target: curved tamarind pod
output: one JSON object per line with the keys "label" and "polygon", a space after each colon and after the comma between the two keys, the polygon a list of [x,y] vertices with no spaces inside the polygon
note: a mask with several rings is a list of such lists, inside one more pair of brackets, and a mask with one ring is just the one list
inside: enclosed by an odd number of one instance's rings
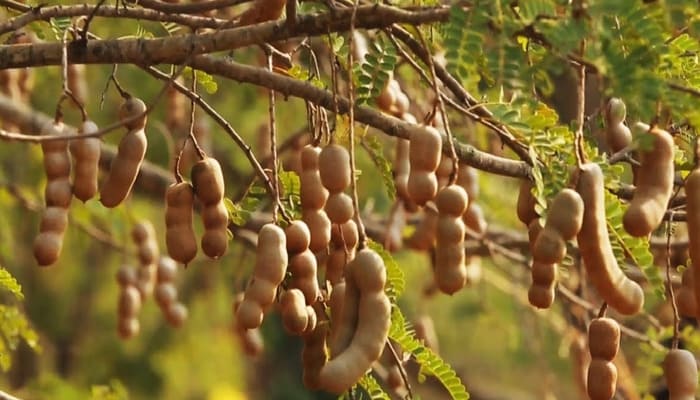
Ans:
{"label": "curved tamarind pod", "polygon": [[[390,323],[391,305],[384,289],[386,282],[386,269],[380,256],[370,249],[365,248],[359,251],[354,260],[347,265],[346,284],[354,284],[358,290],[359,300],[357,307],[357,322],[351,342],[344,350],[329,361],[320,371],[319,378],[323,389],[332,393],[340,394],[356,383],[373,363],[378,360],[388,337]],[[352,306],[348,300],[349,287],[346,287],[346,296],[343,307],[343,312]]]}
{"label": "curved tamarind pod", "polygon": [[654,148],[649,151],[639,151],[641,164],[636,175],[636,189],[633,197],[623,217],[623,227],[630,235],[639,237],[649,235],[661,222],[673,190],[674,170],[674,144],[673,139],[669,133],[661,129],[654,127],[648,133],[654,137]]}
{"label": "curved tamarind pod", "polygon": [[602,298],[612,307],[622,314],[629,315],[639,312],[642,308],[644,301],[643,291],[639,285],[627,277],[620,269],[614,255],[608,234],[606,222],[604,198],[604,177],[599,166],[594,163],[586,163],[581,168],[577,189],[584,203],[584,213],[582,226],[577,238],[581,256],[589,278]]}
{"label": "curved tamarind pod", "polygon": [[662,364],[665,378],[669,393],[669,400],[693,400],[698,386],[698,366],[694,355],[690,351],[682,349],[672,349],[667,354]]}
{"label": "curved tamarind pod", "polygon": [[538,214],[535,210],[536,203],[537,203],[535,198],[532,194],[533,182],[529,180],[523,180],[520,184],[516,210],[518,218],[524,225],[529,225],[532,220],[538,218]]}
{"label": "curved tamarind pod", "polygon": [[[69,149],[74,161],[74,175],[72,191],[77,198],[84,202],[94,197],[98,190],[98,176],[101,145],[100,139],[96,137],[88,138],[70,141]],[[79,130],[79,134],[90,134],[98,131],[98,127],[94,122],[87,120],[82,125]]]}
{"label": "curved tamarind pod", "polygon": [[687,225],[689,246],[688,247],[689,254],[691,261],[691,267],[694,278],[694,284],[695,310],[700,312],[700,168],[695,168],[687,177],[685,182],[686,204]]}
{"label": "curved tamarind pod", "polygon": [[[119,144],[117,154],[111,164],[109,173],[106,179],[100,187],[100,201],[105,207],[112,208],[120,204],[129,194],[136,179],[147,149],[147,140],[145,131],[146,115],[135,120],[124,124],[130,130],[122,138]],[[146,110],[145,102],[133,97],[125,101],[119,109],[119,116],[122,121],[140,114]]]}
{"label": "curved tamarind pod", "polygon": [[165,200],[166,208],[165,215],[166,235],[165,233],[167,250],[170,257],[174,260],[186,265],[195,258],[197,251],[197,243],[193,227],[193,219],[194,191],[192,185],[186,182],[174,183],[166,189]]}

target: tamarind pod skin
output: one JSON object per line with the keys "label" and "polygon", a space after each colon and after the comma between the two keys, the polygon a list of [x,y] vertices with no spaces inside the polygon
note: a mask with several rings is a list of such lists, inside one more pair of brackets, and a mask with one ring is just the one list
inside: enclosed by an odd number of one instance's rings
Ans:
{"label": "tamarind pod skin", "polygon": [[529,225],[532,220],[533,220],[539,217],[535,210],[536,200],[532,193],[533,183],[529,180],[523,180],[520,184],[516,210],[518,218],[524,225]]}
{"label": "tamarind pod skin", "polygon": [[[147,108],[146,104],[141,99],[134,97],[129,97],[121,104],[118,113],[118,118],[122,121],[135,117],[146,112]],[[145,114],[142,116],[134,120],[124,124],[127,129],[132,130],[141,130],[145,127],[147,120],[147,115]]]}
{"label": "tamarind pod skin", "polygon": [[636,189],[633,197],[623,217],[623,227],[630,235],[638,237],[647,236],[660,225],[673,191],[674,171],[674,144],[673,139],[669,133],[661,129],[653,128],[647,133],[654,137],[654,146],[652,150],[645,152],[640,150],[640,160],[641,164],[636,175]]}
{"label": "tamarind pod skin", "polygon": [[123,288],[120,295],[118,305],[118,315],[122,318],[131,318],[136,317],[140,310],[142,305],[141,296],[138,290],[134,287],[129,285]]}
{"label": "tamarind pod skin", "polygon": [[416,205],[422,205],[436,197],[438,189],[438,183],[436,175],[432,172],[420,171],[416,171],[412,170],[408,177],[407,186],[407,191],[410,198]]}
{"label": "tamarind pod skin", "polygon": [[588,367],[587,390],[590,400],[611,400],[615,394],[616,390],[617,376],[617,369],[612,362],[593,358]]}
{"label": "tamarind pod skin", "polygon": [[343,301],[335,301],[330,305],[340,305],[340,311],[331,309],[332,322],[330,337],[330,351],[331,357],[335,357],[347,349],[350,345],[357,328],[359,317],[359,312],[360,292],[352,279],[346,279],[344,283],[343,297]]}
{"label": "tamarind pod skin", "polygon": [[449,185],[440,190],[435,199],[435,203],[438,210],[441,215],[447,215],[455,217],[461,217],[467,209],[469,203],[469,199],[466,191],[461,186],[455,185]]}
{"label": "tamarind pod skin", "polygon": [[318,160],[321,150],[319,147],[315,147],[311,145],[305,145],[302,149],[300,154],[302,171],[312,170],[313,171],[318,170]]}
{"label": "tamarind pod skin", "polygon": [[528,291],[528,300],[531,305],[537,308],[544,309],[551,307],[553,303],[555,296],[555,289],[553,285],[547,286],[533,284]]}
{"label": "tamarind pod skin", "polygon": [[390,319],[391,305],[388,298],[383,292],[376,293],[362,293],[360,297],[358,321],[356,332],[349,347],[325,365],[320,372],[320,379],[323,389],[334,394],[341,394],[357,382],[380,356],[387,339],[390,325]]}
{"label": "tamarind pod skin", "polygon": [[224,179],[222,170],[219,163],[215,158],[207,157],[197,162],[192,168],[191,175],[192,185],[197,198],[205,205],[215,205],[220,202],[224,195]]}
{"label": "tamarind pod skin", "polygon": [[314,252],[320,251],[326,248],[331,239],[331,222],[326,213],[321,209],[311,209],[313,210],[304,209],[302,215],[302,219],[307,225],[311,233],[311,238],[309,248]]}
{"label": "tamarind pod skin", "polygon": [[283,326],[288,333],[295,335],[301,335],[306,328],[309,321],[303,293],[297,289],[291,289],[284,292],[280,297],[280,303]]}
{"label": "tamarind pod skin", "polygon": [[319,296],[320,290],[317,279],[317,270],[318,268],[317,261],[313,253],[308,249],[291,257],[289,260],[288,270],[292,273],[292,278],[290,282],[290,287],[300,289],[303,293],[306,300],[306,304],[310,305],[314,303]]}
{"label": "tamarind pod skin", "polygon": [[694,169],[687,177],[685,182],[687,223],[688,237],[689,243],[688,248],[694,284],[695,309],[700,311],[700,214],[700,169]]}
{"label": "tamarind pod skin", "polygon": [[590,281],[596,288],[601,297],[612,307],[622,314],[627,315],[635,314],[643,308],[644,296],[642,288],[635,282],[629,279],[621,270],[613,253],[607,230],[604,197],[604,177],[599,166],[594,163],[586,163],[581,168],[577,189],[584,203],[584,213],[582,227],[577,237],[580,253]]}
{"label": "tamarind pod skin", "polygon": [[545,229],[549,226],[558,232],[564,240],[572,240],[580,230],[583,221],[584,205],[580,195],[575,191],[566,187],[558,193],[554,198],[549,208]]}
{"label": "tamarind pod skin", "polygon": [[342,224],[336,224],[331,227],[331,240],[334,245],[340,248],[344,248],[348,250],[353,249],[357,246],[359,239],[359,233],[355,221],[351,219]]}
{"label": "tamarind pod skin", "polygon": [[172,327],[178,328],[182,326],[186,320],[188,316],[188,311],[186,307],[181,303],[178,302],[170,304],[165,310],[165,314],[166,320]]}
{"label": "tamarind pod skin", "polygon": [[352,198],[348,195],[342,192],[332,194],[329,196],[324,209],[330,221],[336,224],[344,224],[352,218],[354,214],[354,209],[352,203]]}
{"label": "tamarind pod skin", "polygon": [[694,355],[690,351],[682,349],[671,349],[667,354],[662,364],[665,377],[671,400],[694,399],[698,384],[698,372],[697,363]]}
{"label": "tamarind pod skin", "polygon": [[285,228],[286,242],[286,247],[287,251],[290,255],[302,253],[308,248],[311,234],[307,225],[302,220],[293,220],[289,226]]}
{"label": "tamarind pod skin", "polygon": [[174,260],[186,265],[195,258],[197,251],[197,243],[195,234],[193,228],[193,215],[194,193],[192,186],[187,181],[174,184],[167,188],[165,196],[166,209],[165,214],[166,234],[165,232],[167,250],[170,257]]}
{"label": "tamarind pod skin", "polygon": [[119,318],[117,330],[120,338],[125,339],[129,339],[139,334],[140,328],[140,324],[138,318]]}
{"label": "tamarind pod skin", "polygon": [[424,210],[424,214],[413,234],[408,241],[409,247],[415,250],[423,251],[428,250],[434,245],[438,222],[439,220],[438,213],[430,207],[426,207]]}
{"label": "tamarind pod skin", "polygon": [[[74,167],[73,192],[76,198],[84,202],[95,196],[98,190],[98,177],[101,142],[99,138],[94,137],[70,141],[69,148],[75,163]],[[94,122],[87,120],[82,125],[79,131],[80,134],[90,134],[98,131],[98,127]]]}
{"label": "tamarind pod skin", "polygon": [[540,262],[553,264],[561,262],[564,258],[566,254],[566,243],[561,234],[550,226],[546,226],[538,235],[533,249],[533,258]]}
{"label": "tamarind pod skin", "polygon": [[609,361],[613,360],[619,350],[620,336],[620,329],[619,324],[613,319],[604,317],[592,320],[588,329],[589,345],[590,353],[593,358],[603,359]]}
{"label": "tamarind pod skin", "polygon": [[462,216],[462,218],[466,226],[475,233],[479,235],[483,235],[487,232],[488,224],[485,218],[483,210],[480,205],[472,201],[470,197],[470,204],[465,212]]}
{"label": "tamarind pod skin", "polygon": [[322,185],[320,175],[318,170],[306,170],[301,172],[300,177],[300,200],[302,209],[322,209],[325,205],[329,196],[328,190]]}
{"label": "tamarind pod skin", "polygon": [[134,285],[137,279],[136,271],[132,268],[126,265],[122,265],[117,272],[115,277],[119,285],[124,286]]}
{"label": "tamarind pod skin", "polygon": [[432,126],[414,125],[409,130],[409,139],[410,143],[409,150],[409,157],[411,170],[427,172],[434,172],[437,168],[439,164],[442,152],[442,138],[439,131]]}
{"label": "tamarind pod skin", "polygon": [[319,171],[322,184],[331,193],[337,193],[342,191],[348,187],[351,182],[350,157],[348,152],[343,146],[336,144],[330,144],[321,150],[318,161],[319,165]]}
{"label": "tamarind pod skin", "polygon": [[122,139],[118,147],[118,151],[116,156],[111,163],[110,171],[100,190],[100,201],[105,207],[112,208],[120,204],[127,196],[130,192],[138,174],[140,166],[144,158],[147,147],[147,140],[145,132],[143,129],[129,131]]}

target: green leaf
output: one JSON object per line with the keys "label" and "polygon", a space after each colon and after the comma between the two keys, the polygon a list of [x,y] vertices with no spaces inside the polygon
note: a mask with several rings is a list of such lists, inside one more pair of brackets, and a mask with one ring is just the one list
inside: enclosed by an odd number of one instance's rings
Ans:
{"label": "green leaf", "polygon": [[393,72],[397,61],[396,50],[392,44],[387,44],[383,37],[378,40],[374,41],[369,48],[364,60],[362,63],[354,67],[354,78],[357,83],[356,91],[358,95],[357,100],[359,104],[364,104],[377,97],[385,86],[389,78]]}
{"label": "green leaf", "polygon": [[358,400],[391,400],[391,398],[381,387],[374,377],[368,373],[361,378],[357,385],[363,389],[357,392],[355,398]]}
{"label": "green leaf", "polygon": [[386,268],[387,274],[387,282],[385,290],[392,304],[396,304],[397,300],[405,290],[405,276],[403,272],[389,252],[385,250],[382,245],[368,238],[368,247],[376,252],[382,259]]}
{"label": "green leaf", "polygon": [[396,191],[391,162],[384,157],[383,150],[383,145],[375,135],[364,135],[361,140],[362,140],[363,147],[369,155],[377,169],[381,174],[387,195],[392,202],[395,199]]}
{"label": "green leaf", "polygon": [[[467,400],[470,396],[458,375],[442,358],[430,349],[424,346],[423,342],[419,340],[415,337],[415,333],[409,326],[398,307],[393,307],[392,312],[392,318],[389,337],[399,345],[406,352],[410,353],[421,368],[421,373],[434,376],[445,388],[453,400]],[[419,382],[421,377],[419,374]]]}

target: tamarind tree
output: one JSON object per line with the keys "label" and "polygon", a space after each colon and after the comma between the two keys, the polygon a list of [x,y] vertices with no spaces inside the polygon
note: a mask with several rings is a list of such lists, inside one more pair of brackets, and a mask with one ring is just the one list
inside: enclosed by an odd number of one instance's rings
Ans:
{"label": "tamarind tree", "polygon": [[695,1],[587,0],[364,1],[356,0],[126,0],[81,2],[0,0],[0,312],[0,398],[17,398],[402,399],[576,398],[607,399],[693,398],[697,392],[700,302],[700,149],[700,15]]}

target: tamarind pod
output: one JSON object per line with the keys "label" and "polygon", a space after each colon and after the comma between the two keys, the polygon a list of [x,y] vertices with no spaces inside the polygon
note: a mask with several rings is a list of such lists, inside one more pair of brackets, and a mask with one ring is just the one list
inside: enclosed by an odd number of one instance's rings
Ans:
{"label": "tamarind pod", "polygon": [[[264,349],[264,343],[259,329],[247,329],[240,327],[235,318],[234,319],[234,331],[240,344],[243,349],[244,353],[250,357],[256,357],[260,355]],[[234,316],[236,316],[238,308],[243,301],[244,293],[236,293],[233,303],[233,310]]]}
{"label": "tamarind pod", "polygon": [[414,232],[408,241],[409,247],[415,250],[424,251],[430,249],[434,244],[437,229],[438,221],[439,220],[437,211],[430,207],[425,207],[423,217],[418,224]]}
{"label": "tamarind pod", "polygon": [[309,322],[309,318],[305,304],[305,299],[303,293],[297,289],[289,289],[280,296],[280,303],[283,326],[288,333],[295,335],[301,335],[305,330]]}
{"label": "tamarind pod", "polygon": [[617,152],[629,145],[632,141],[632,137],[630,129],[622,123],[624,122],[626,115],[626,108],[624,102],[618,98],[611,98],[608,102],[605,109],[605,140],[607,145],[613,152]]}
{"label": "tamarind pod", "polygon": [[219,163],[215,158],[207,157],[195,163],[191,170],[191,176],[192,184],[196,197],[205,205],[215,205],[221,201],[224,195],[225,190],[223,173]]}
{"label": "tamarind pod", "polygon": [[156,241],[156,235],[155,230],[151,222],[146,220],[142,220],[135,224],[132,230],[132,239],[138,247],[138,255],[141,265],[147,265],[154,264],[158,255],[158,245]]}
{"label": "tamarind pod", "polygon": [[304,146],[301,150],[300,154],[301,168],[302,171],[317,171],[319,168],[319,155],[322,149],[309,144]]}
{"label": "tamarind pod", "polygon": [[524,225],[529,225],[532,220],[538,218],[538,213],[534,210],[537,203],[535,198],[532,193],[533,186],[533,182],[529,180],[522,180],[520,184],[516,210],[518,218]]}
{"label": "tamarind pod", "polygon": [[311,238],[309,248],[314,252],[318,252],[326,248],[331,239],[331,222],[323,209],[304,209],[302,213],[302,219],[307,225],[311,233]]}
{"label": "tamarind pod", "polygon": [[555,297],[555,289],[553,285],[547,286],[540,285],[534,284],[529,288],[528,293],[528,300],[531,305],[535,307],[543,309],[548,308],[552,305]]}
{"label": "tamarind pod", "polygon": [[65,179],[69,177],[71,169],[70,158],[67,154],[61,151],[53,151],[43,153],[43,158],[44,168],[48,182],[58,179]]}
{"label": "tamarind pod", "polygon": [[457,219],[450,216],[439,216],[438,219],[437,233],[438,241],[438,246],[447,245],[458,245],[463,243],[465,234],[465,226],[461,219]]}
{"label": "tamarind pod", "polygon": [[119,318],[117,328],[119,336],[123,339],[129,339],[139,334],[140,328],[140,324],[138,318]]}
{"label": "tamarind pod", "polygon": [[274,224],[268,223],[261,228],[258,235],[258,244],[256,250],[256,261],[254,273],[255,278],[268,281],[276,286],[284,279],[288,263],[288,255],[286,251],[286,237],[283,230]]}
{"label": "tamarind pod", "polygon": [[[121,104],[118,113],[118,118],[124,122],[124,126],[131,131],[144,130],[147,120],[147,115],[143,113],[147,112],[147,107],[143,101],[135,97],[129,97]],[[134,118],[139,115],[141,116],[132,121],[127,122],[130,118]]]}
{"label": "tamarind pod", "polygon": [[438,182],[438,186],[440,189],[446,186],[449,182],[449,178],[452,172],[453,166],[452,159],[448,155],[442,154],[438,167],[435,172]]}
{"label": "tamarind pod", "polygon": [[308,321],[306,326],[301,335],[307,335],[314,331],[318,323],[318,317],[315,310],[310,304],[305,307]]}
{"label": "tamarind pod", "polygon": [[321,368],[327,363],[327,357],[325,349],[326,342],[326,338],[328,331],[328,323],[321,321],[311,333],[303,336],[304,345],[302,351],[303,377],[304,386],[308,389],[313,390],[317,390],[321,388],[320,374]]}
{"label": "tamarind pod", "polygon": [[330,195],[328,198],[324,209],[330,221],[335,224],[344,224],[352,218],[354,214],[354,210],[351,197],[343,192],[339,192]]}
{"label": "tamarind pod", "polygon": [[303,170],[300,175],[300,200],[302,209],[322,209],[325,205],[329,196],[328,190],[322,185],[320,175],[318,170]]}
{"label": "tamarind pod", "polygon": [[623,226],[630,235],[639,237],[648,235],[661,223],[673,190],[674,172],[674,144],[672,136],[667,132],[656,127],[647,132],[654,137],[654,148],[649,151],[640,151],[640,164],[636,178],[636,190],[628,207],[623,216]]}
{"label": "tamarind pod", "polygon": [[145,131],[142,129],[131,130],[121,139],[116,156],[111,163],[110,170],[106,179],[100,187],[100,201],[105,207],[112,208],[120,204],[127,196],[130,192],[136,179],[147,148],[147,141]]}
{"label": "tamarind pod", "polygon": [[318,169],[323,186],[331,193],[337,193],[343,191],[350,185],[351,181],[350,157],[348,152],[343,146],[336,144],[329,144],[321,150],[318,161],[319,167]]}
{"label": "tamarind pod", "polygon": [[691,264],[691,268],[693,272],[694,289],[695,305],[696,310],[700,310],[700,279],[696,278],[700,276],[700,169],[695,168],[687,177],[685,183],[687,224],[688,238],[689,243],[688,248]]}
{"label": "tamarind pod", "polygon": [[201,247],[204,254],[211,258],[215,259],[224,255],[228,247],[228,235],[227,231],[228,221],[228,213],[224,201],[220,201],[213,206],[208,206],[203,209],[201,213],[203,223],[205,230],[201,240]]}
{"label": "tamarind pod", "polygon": [[536,241],[539,235],[544,228],[544,226],[542,222],[539,218],[535,218],[529,223],[528,228],[528,233],[529,247],[531,251],[533,251]]}
{"label": "tamarind pod", "polygon": [[535,260],[532,265],[532,279],[533,283],[538,285],[547,286],[551,285],[555,281],[557,274],[557,269],[556,264],[546,263]]}
{"label": "tamarind pod", "polygon": [[436,175],[431,172],[410,170],[411,172],[408,177],[407,186],[407,191],[412,202],[418,205],[423,205],[434,198],[438,191],[438,183]]}
{"label": "tamarind pod", "polygon": [[169,256],[174,260],[186,265],[193,260],[197,252],[197,243],[193,227],[193,216],[194,194],[193,187],[187,182],[173,183],[166,189],[165,198],[166,212],[165,210],[166,240],[166,245]]}
{"label": "tamarind pod", "polygon": [[697,306],[695,297],[694,268],[687,268],[683,271],[681,285],[675,292],[675,298],[679,315],[690,318],[695,318],[697,315]]}
{"label": "tamarind pod", "polygon": [[[69,149],[74,161],[73,194],[79,199],[84,202],[94,197],[98,190],[98,177],[101,142],[99,138],[94,137],[84,139],[72,140],[69,145]],[[98,131],[98,127],[94,122],[87,120],[81,126],[78,132],[80,134],[90,134]]]}
{"label": "tamarind pod", "polygon": [[344,279],[344,269],[347,263],[351,261],[355,256],[355,250],[353,249],[347,251],[341,248],[333,248],[330,252],[329,256],[326,262],[326,269],[325,280],[329,281],[333,286]]}
{"label": "tamarind pod", "polygon": [[336,394],[340,394],[347,390],[360,379],[371,366],[380,356],[389,333],[391,305],[386,295],[382,292],[360,294],[357,329],[350,345],[347,349],[328,362],[322,368],[319,375],[323,390]]}
{"label": "tamarind pod", "polygon": [[67,87],[75,97],[81,104],[85,104],[87,98],[88,92],[85,75],[85,64],[69,64],[66,66],[67,78]]}
{"label": "tamarind pod", "polygon": [[581,168],[577,189],[584,203],[584,213],[582,227],[577,237],[580,253],[589,278],[602,298],[612,307],[622,314],[629,315],[639,312],[642,308],[644,301],[644,295],[640,286],[625,275],[618,266],[611,246],[606,223],[604,196],[604,177],[599,166],[594,163],[586,163]]}
{"label": "tamarind pod", "polygon": [[33,251],[35,259],[40,266],[46,266],[54,264],[57,261],[62,249],[63,241],[63,235],[67,226],[68,212],[65,208],[57,207],[48,207],[43,213],[39,231],[40,232],[35,239],[34,244]]}
{"label": "tamarind pod", "polygon": [[331,230],[331,241],[335,246],[349,250],[353,249],[357,246],[359,239],[359,233],[355,221],[351,219],[342,224],[333,224]]}
{"label": "tamarind pod", "polygon": [[63,177],[61,178],[55,178],[52,180],[47,182],[45,189],[45,202],[48,207],[58,207],[66,209],[69,207],[73,195],[71,185],[68,177]]}
{"label": "tamarind pod", "polygon": [[447,294],[451,295],[463,288],[466,284],[466,272],[464,247],[460,244],[454,245],[441,245],[438,239],[437,246],[437,250],[435,254],[435,264],[434,275],[436,284],[439,290]]}
{"label": "tamarind pod", "polygon": [[168,306],[164,309],[166,320],[172,327],[178,328],[182,326],[186,320],[188,316],[188,310],[183,304],[178,302],[174,302]]}
{"label": "tamarind pod", "polygon": [[[396,94],[396,98],[394,104],[392,108],[392,114],[395,116],[401,116],[409,111],[410,104],[410,100],[405,92],[404,92],[399,88]],[[394,80],[394,82],[398,82]]]}
{"label": "tamarind pod", "polygon": [[412,171],[435,172],[439,164],[442,151],[442,138],[439,131],[432,126],[414,125],[409,128],[409,158]]}
{"label": "tamarind pod", "polygon": [[[344,294],[342,301],[336,300],[335,302],[331,302],[331,306],[335,305],[340,307],[340,309],[331,309],[331,313],[330,352],[331,357],[335,357],[347,349],[350,345],[357,329],[359,316],[360,293],[355,283],[352,279],[346,279],[343,285],[342,294]],[[334,285],[334,289],[338,284]]]}
{"label": "tamarind pod", "polygon": [[311,234],[307,225],[302,220],[293,220],[285,230],[286,240],[286,247],[288,254],[292,255],[302,253],[309,247]]}
{"label": "tamarind pod", "polygon": [[479,204],[473,202],[470,196],[470,203],[467,209],[463,215],[462,214],[462,219],[465,225],[471,230],[478,235],[482,235],[486,234],[488,223],[485,218],[483,210]]}
{"label": "tamarind pod", "polygon": [[157,275],[157,269],[155,264],[150,264],[146,265],[143,265],[138,269],[137,274],[137,278],[136,287],[140,292],[143,298],[149,297],[153,292],[156,283]]}
{"label": "tamarind pod", "polygon": [[140,310],[142,305],[141,296],[138,290],[134,287],[129,285],[122,288],[118,304],[118,314],[120,318],[131,318],[136,317]]}
{"label": "tamarind pod", "polygon": [[550,226],[546,225],[537,237],[533,250],[533,258],[538,261],[551,264],[561,262],[564,258],[566,254],[566,243],[561,234]]}
{"label": "tamarind pod", "polygon": [[396,86],[391,83],[395,81],[391,76],[387,81],[384,86],[375,100],[379,109],[386,113],[391,114],[396,100]]}
{"label": "tamarind pod", "polygon": [[669,400],[690,400],[694,399],[698,384],[698,369],[695,357],[690,351],[682,349],[671,349],[665,357],[662,366],[669,393]]}
{"label": "tamarind pod", "polygon": [[124,286],[135,285],[137,279],[137,275],[134,269],[126,265],[122,265],[118,270],[115,276],[117,281],[120,286]]}
{"label": "tamarind pod", "polygon": [[260,304],[250,300],[244,300],[237,309],[236,314],[237,325],[242,329],[254,329],[259,328],[262,324],[264,315],[264,311]]}
{"label": "tamarind pod", "polygon": [[454,217],[461,217],[467,209],[469,202],[468,196],[465,190],[461,186],[455,185],[449,185],[440,190],[435,199],[435,203],[438,210],[441,215],[448,215]]}
{"label": "tamarind pod", "polygon": [[613,319],[604,317],[593,319],[588,328],[589,347],[591,356],[594,358],[612,361],[619,350],[620,336],[620,329],[619,324]]}
{"label": "tamarind pod", "polygon": [[317,279],[317,262],[313,253],[308,249],[289,258],[288,270],[292,273],[292,278],[289,283],[289,288],[296,288],[302,291],[306,300],[306,304],[310,305],[314,303],[320,294],[320,290]]}
{"label": "tamarind pod", "polygon": [[566,188],[560,191],[554,198],[549,208],[545,228],[549,226],[559,233],[565,241],[573,239],[580,230],[583,221],[584,205],[580,195],[574,190]]}
{"label": "tamarind pod", "polygon": [[156,285],[154,292],[154,298],[159,306],[163,309],[176,302],[177,298],[177,289],[173,283],[169,282],[163,282]]}
{"label": "tamarind pod", "polygon": [[616,391],[617,375],[617,369],[612,362],[594,358],[589,365],[587,379],[587,390],[590,400],[611,400],[614,396]]}

